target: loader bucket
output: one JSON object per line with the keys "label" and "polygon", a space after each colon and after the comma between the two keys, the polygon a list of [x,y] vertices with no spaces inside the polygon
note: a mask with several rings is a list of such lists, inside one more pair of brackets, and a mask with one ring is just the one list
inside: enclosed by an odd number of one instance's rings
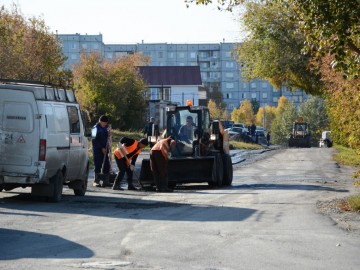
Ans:
{"label": "loader bucket", "polygon": [[[169,160],[168,175],[169,185],[179,183],[192,183],[211,182],[215,182],[216,174],[214,169],[215,165],[215,156],[210,156],[208,157],[203,157],[195,158],[191,157],[187,158],[173,158]],[[154,185],[154,181],[150,167],[150,159],[143,159],[142,162],[140,177],[140,185]]]}

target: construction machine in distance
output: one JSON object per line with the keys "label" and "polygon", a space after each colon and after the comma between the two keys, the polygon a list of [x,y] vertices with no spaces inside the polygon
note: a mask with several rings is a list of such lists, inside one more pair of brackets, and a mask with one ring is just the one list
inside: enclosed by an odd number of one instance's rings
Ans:
{"label": "construction machine in distance", "polygon": [[297,121],[293,122],[292,129],[288,143],[289,147],[311,147],[311,135],[309,129],[309,125],[305,122],[304,122],[302,117],[299,117]]}
{"label": "construction machine in distance", "polygon": [[[174,188],[177,184],[192,183],[201,183],[206,182],[211,186],[227,186],[231,185],[233,178],[233,170],[231,158],[229,154],[229,138],[220,121],[210,119],[210,114],[208,108],[203,106],[192,106],[191,100],[187,102],[188,106],[170,106],[166,108],[167,127],[163,137],[173,136],[176,141],[176,148],[173,152],[169,160],[168,173],[169,187]],[[150,167],[150,159],[143,159],[139,181],[142,186],[154,186],[153,176]],[[184,138],[179,132],[180,128],[185,125],[190,115],[193,120],[190,137]]]}

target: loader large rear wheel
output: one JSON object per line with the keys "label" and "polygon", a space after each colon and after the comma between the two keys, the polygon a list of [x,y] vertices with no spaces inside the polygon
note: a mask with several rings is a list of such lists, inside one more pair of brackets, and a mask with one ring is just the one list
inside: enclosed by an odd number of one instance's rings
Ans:
{"label": "loader large rear wheel", "polygon": [[222,157],[223,163],[223,184],[224,186],[228,186],[232,184],[233,178],[233,172],[232,161],[230,155],[226,154],[225,153]]}

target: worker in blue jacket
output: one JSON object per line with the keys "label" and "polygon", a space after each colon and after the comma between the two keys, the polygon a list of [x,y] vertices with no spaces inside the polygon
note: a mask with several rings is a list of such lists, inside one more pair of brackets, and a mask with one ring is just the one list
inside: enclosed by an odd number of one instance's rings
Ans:
{"label": "worker in blue jacket", "polygon": [[[98,187],[103,186],[101,187],[110,186],[109,181],[109,177],[110,165],[109,158],[108,154],[110,150],[108,146],[109,134],[107,127],[108,123],[108,118],[106,115],[102,115],[99,119],[98,123],[93,127],[91,131],[92,135],[92,149],[94,161],[94,169],[95,177],[93,185]],[[102,186],[100,183],[100,179],[97,175],[101,173],[104,174]]]}

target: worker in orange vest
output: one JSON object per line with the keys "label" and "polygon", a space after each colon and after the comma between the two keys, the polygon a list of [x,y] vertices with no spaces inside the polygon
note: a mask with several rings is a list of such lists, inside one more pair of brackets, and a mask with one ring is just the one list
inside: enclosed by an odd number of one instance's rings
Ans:
{"label": "worker in orange vest", "polygon": [[156,192],[172,192],[172,189],[168,189],[168,163],[169,157],[171,153],[175,148],[176,143],[172,137],[168,137],[159,141],[151,148],[150,155],[150,165],[156,187]]}
{"label": "worker in orange vest", "polygon": [[126,171],[127,174],[128,190],[137,190],[132,182],[133,174],[134,169],[135,171],[135,166],[136,160],[138,156],[144,147],[145,148],[148,144],[148,140],[145,138],[139,140],[130,139],[132,138],[123,137],[114,153],[115,160],[118,167],[119,171],[115,179],[112,189],[115,190],[124,190],[119,186],[124,176]]}

